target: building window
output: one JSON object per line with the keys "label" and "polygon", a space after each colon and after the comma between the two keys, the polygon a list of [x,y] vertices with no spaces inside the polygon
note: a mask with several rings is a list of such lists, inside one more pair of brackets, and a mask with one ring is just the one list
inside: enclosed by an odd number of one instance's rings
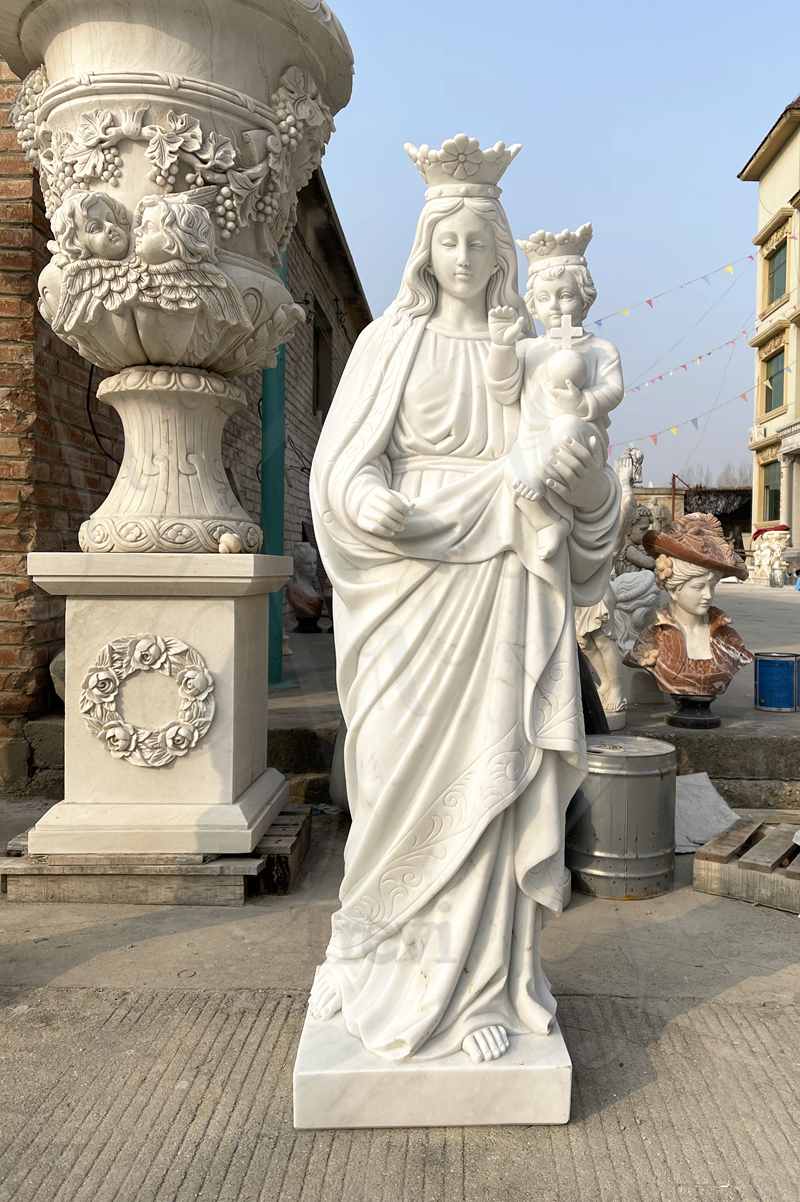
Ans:
{"label": "building window", "polygon": [[785,352],[780,350],[765,361],[765,378],[764,413],[768,414],[782,408],[784,404]]}
{"label": "building window", "polygon": [[333,398],[333,349],[332,326],[316,299],[314,305],[313,350],[313,411],[322,415],[324,420]]}
{"label": "building window", "polygon": [[763,465],[763,521],[776,521],[780,519],[780,462],[776,460]]}
{"label": "building window", "polygon": [[787,241],[780,242],[767,261],[767,304],[770,305],[785,295],[787,275]]}

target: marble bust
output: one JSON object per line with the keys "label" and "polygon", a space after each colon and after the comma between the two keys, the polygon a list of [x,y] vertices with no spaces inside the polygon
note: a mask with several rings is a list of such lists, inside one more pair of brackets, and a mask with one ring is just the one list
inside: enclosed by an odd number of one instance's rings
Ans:
{"label": "marble bust", "polygon": [[644,538],[645,550],[656,557],[655,574],[669,596],[668,608],[658,611],[626,657],[628,665],[642,667],[654,677],[662,691],[675,696],[679,711],[668,719],[673,725],[706,726],[719,725],[720,720],[708,712],[712,700],[725,692],[735,674],[754,659],[724,613],[712,604],[716,587],[723,576],[747,577],[747,570],[726,541],[719,521],[711,515],[693,513],[677,519],[662,532],[649,531]]}
{"label": "marble bust", "polygon": [[[565,437],[553,447],[544,479],[523,481],[537,499],[522,494],[507,466],[519,432],[529,318],[518,290],[515,242],[500,200],[499,180],[520,148],[499,143],[487,150],[462,133],[440,147],[406,147],[426,184],[425,200],[397,298],[358,339],[324,426],[311,471],[311,503],[319,549],[333,588],[339,695],[347,728],[345,767],[352,818],[340,899],[324,964],[318,969],[310,1001],[311,1019],[343,1028],[374,1061],[421,1063],[453,1055],[475,1069],[506,1055],[518,1037],[551,1033],[557,1007],[539,958],[544,915],[561,909],[565,808],[586,771],[572,604],[592,604],[604,595],[617,531],[620,488],[601,439]],[[564,514],[565,537],[542,556],[540,502]]]}

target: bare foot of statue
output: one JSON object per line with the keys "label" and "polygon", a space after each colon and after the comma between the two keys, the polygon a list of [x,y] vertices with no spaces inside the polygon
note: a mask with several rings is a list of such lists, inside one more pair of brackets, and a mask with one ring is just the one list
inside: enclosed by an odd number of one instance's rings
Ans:
{"label": "bare foot of statue", "polygon": [[462,1043],[462,1049],[470,1058],[476,1064],[500,1058],[509,1050],[509,1039],[505,1028],[500,1025],[492,1025],[480,1029],[466,1037]]}
{"label": "bare foot of statue", "polygon": [[327,965],[323,964],[317,969],[309,1000],[309,1012],[315,1019],[326,1021],[334,1017],[342,1008],[342,999],[340,989]]}
{"label": "bare foot of statue", "polygon": [[532,501],[537,501],[541,499],[542,495],[541,490],[533,486],[529,485],[522,480],[515,480],[512,485],[512,489],[515,495],[519,498]]}

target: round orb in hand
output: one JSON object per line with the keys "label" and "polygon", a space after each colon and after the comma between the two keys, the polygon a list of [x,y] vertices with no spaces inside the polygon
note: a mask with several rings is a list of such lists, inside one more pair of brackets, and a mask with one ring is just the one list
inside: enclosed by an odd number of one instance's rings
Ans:
{"label": "round orb in hand", "polygon": [[581,390],[585,387],[587,380],[587,364],[584,356],[575,351],[569,350],[562,350],[554,353],[548,362],[548,373],[551,384],[558,388],[565,388],[570,381],[577,389]]}

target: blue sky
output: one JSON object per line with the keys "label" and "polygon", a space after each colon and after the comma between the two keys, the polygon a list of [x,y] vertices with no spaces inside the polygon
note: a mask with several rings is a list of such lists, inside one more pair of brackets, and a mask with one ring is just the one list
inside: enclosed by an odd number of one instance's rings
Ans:
{"label": "blue sky", "polygon": [[[406,0],[390,4],[367,0],[334,0],[333,5],[352,42],[356,59],[355,88],[324,161],[325,171],[374,313],[380,313],[396,292],[422,199],[422,182],[402,150],[404,141],[434,144],[462,130],[487,145],[500,139],[525,145],[505,177],[504,202],[518,238],[542,227],[556,230],[591,220],[596,231],[589,258],[600,295],[592,314],[597,318],[751,253],[756,219],[756,185],[740,183],[736,175],[785,105],[800,92],[799,19],[791,10],[782,11],[778,39],[758,29],[753,5],[736,0],[675,0],[668,5],[572,0],[569,5]],[[745,261],[731,275],[725,271],[603,325],[604,334],[620,346],[628,385],[670,369],[738,335],[740,341],[696,367],[626,398],[613,417],[612,441],[624,441],[681,422],[753,386],[753,353],[739,335],[755,315],[754,265]],[[727,461],[744,461],[753,406],[739,399],[700,422],[660,436],[656,447],[646,441],[645,477],[659,483],[695,464],[710,464],[713,472]]]}

